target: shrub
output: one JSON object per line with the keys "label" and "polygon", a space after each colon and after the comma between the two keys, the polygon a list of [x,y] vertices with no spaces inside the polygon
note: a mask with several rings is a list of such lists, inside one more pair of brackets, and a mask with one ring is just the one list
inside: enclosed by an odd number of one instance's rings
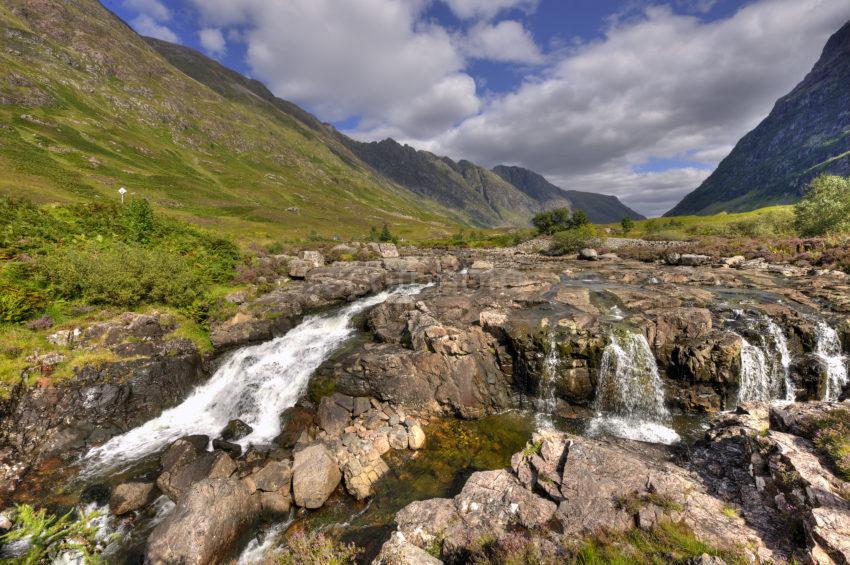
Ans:
{"label": "shrub", "polygon": [[37,511],[28,505],[16,506],[12,519],[13,523],[12,528],[0,537],[0,547],[21,540],[30,540],[25,554],[16,558],[14,562],[28,565],[53,562],[64,550],[76,550],[83,554],[86,563],[100,563],[99,554],[101,550],[96,541],[97,529],[92,522],[98,515],[94,513],[77,515],[76,510],[59,517],[47,514],[44,509]]}
{"label": "shrub", "polygon": [[634,220],[630,217],[626,216],[621,220],[621,224],[622,230],[624,234],[628,234],[634,227]]}
{"label": "shrub", "polygon": [[584,225],[582,226],[555,233],[553,237],[553,241],[549,249],[550,254],[557,255],[564,255],[579,252],[582,248],[598,246],[600,241],[596,236],[595,231],[591,225]]}
{"label": "shrub", "polygon": [[9,285],[0,285],[0,322],[13,323],[22,322],[29,319],[36,314],[42,311],[46,304],[44,294],[23,288],[16,287]]}
{"label": "shrub", "polygon": [[151,240],[154,235],[156,224],[153,211],[149,203],[146,199],[132,199],[126,206],[123,212],[123,216],[130,242],[131,241],[144,244]]}
{"label": "shrub", "polygon": [[359,551],[351,544],[344,544],[332,538],[321,533],[295,534],[288,540],[288,544],[278,559],[279,565],[345,565],[355,563]]}
{"label": "shrub", "polygon": [[803,236],[811,236],[846,232],[850,231],[850,177],[846,178],[825,174],[814,179],[807,189],[807,193],[794,209],[796,230]]}

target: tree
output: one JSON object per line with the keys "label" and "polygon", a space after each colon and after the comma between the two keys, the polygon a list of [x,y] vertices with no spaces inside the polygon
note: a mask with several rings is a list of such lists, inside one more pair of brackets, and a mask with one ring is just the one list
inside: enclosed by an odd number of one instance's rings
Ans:
{"label": "tree", "polygon": [[537,214],[532,218],[532,223],[540,234],[550,235],[556,232],[565,230],[571,228],[571,214],[569,208],[559,208],[557,209],[544,211]]}
{"label": "tree", "polygon": [[621,221],[621,226],[624,234],[628,234],[634,227],[634,222],[631,217],[625,216]]}
{"label": "tree", "polygon": [[837,176],[822,174],[811,182],[804,197],[795,207],[795,227],[801,236],[815,236],[833,233],[850,232],[850,177],[845,178]]}
{"label": "tree", "polygon": [[591,224],[591,222],[587,214],[581,209],[576,209],[573,213],[572,217],[569,222],[569,228],[577,228]]}
{"label": "tree", "polygon": [[387,224],[384,224],[380,234],[379,239],[382,242],[391,242],[395,239],[391,233]]}
{"label": "tree", "polygon": [[123,209],[124,215],[124,222],[128,233],[129,241],[142,244],[149,242],[156,226],[153,210],[149,203],[146,199],[134,199]]}

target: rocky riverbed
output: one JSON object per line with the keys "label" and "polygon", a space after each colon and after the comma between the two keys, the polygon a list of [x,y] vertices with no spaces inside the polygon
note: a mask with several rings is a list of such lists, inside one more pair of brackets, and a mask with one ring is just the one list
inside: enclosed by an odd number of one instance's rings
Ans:
{"label": "rocky riverbed", "polygon": [[[213,353],[205,353],[176,333],[167,315],[129,313],[113,320],[58,332],[50,338],[66,346],[108,351],[118,359],[83,367],[68,381],[18,389],[3,408],[0,435],[4,497],[56,506],[94,499],[106,503],[129,541],[112,553],[118,561],[145,558],[150,562],[212,563],[237,558],[259,523],[303,523],[331,499],[356,512],[415,460],[428,461],[429,428],[453,419],[476,420],[514,411],[538,430],[507,468],[482,470],[435,493],[444,498],[412,502],[400,498],[372,532],[380,543],[389,537],[392,512],[398,528],[382,552],[383,562],[463,562],[482,549],[480,542],[518,535],[542,551],[565,558],[573,548],[566,542],[604,531],[625,533],[678,523],[729,559],[844,563],[848,560],[847,486],[815,447],[816,433],[795,410],[819,422],[849,393],[846,353],[850,347],[850,283],[845,275],[727,258],[677,255],[671,246],[658,246],[658,262],[642,263],[586,252],[587,260],[547,257],[530,245],[512,249],[439,252],[376,246],[380,260],[330,264],[314,251],[290,259],[289,279],[276,281],[271,292],[249,291],[232,296],[237,314],[212,327]],[[47,350],[31,370],[51,361]]]}

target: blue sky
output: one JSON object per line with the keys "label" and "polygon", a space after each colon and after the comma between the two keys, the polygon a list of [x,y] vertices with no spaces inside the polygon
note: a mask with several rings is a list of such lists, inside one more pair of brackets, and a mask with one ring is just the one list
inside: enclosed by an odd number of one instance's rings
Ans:
{"label": "blue sky", "polygon": [[535,169],[563,188],[614,194],[646,215],[661,214],[698,185],[742,135],[767,115],[775,100],[790,90],[812,66],[827,38],[850,17],[850,2],[842,0],[103,0],[104,4],[141,33],[191,46],[270,87],[277,95],[292,100],[360,140],[392,137],[418,147],[492,166],[503,162]]}

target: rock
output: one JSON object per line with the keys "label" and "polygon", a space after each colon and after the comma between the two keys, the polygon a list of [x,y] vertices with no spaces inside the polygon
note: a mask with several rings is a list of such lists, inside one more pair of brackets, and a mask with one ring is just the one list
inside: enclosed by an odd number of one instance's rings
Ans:
{"label": "rock", "polygon": [[169,471],[173,469],[187,464],[195,460],[199,454],[205,451],[209,441],[208,436],[197,435],[193,436],[189,436],[179,439],[172,443],[162,456],[160,460],[161,466],[164,471]]}
{"label": "rock", "polygon": [[494,310],[485,310],[479,313],[479,322],[482,328],[489,330],[497,329],[504,331],[506,325],[508,321],[508,317],[505,312]]}
{"label": "rock", "polygon": [[160,475],[156,482],[160,490],[175,502],[179,500],[189,489],[194,484],[205,479],[229,478],[236,469],[236,465],[229,455],[220,451],[202,453],[196,460],[185,465],[174,467]]}
{"label": "rock", "polygon": [[579,251],[578,258],[582,260],[591,261],[595,261],[599,260],[599,256],[598,252],[594,249],[590,248],[584,248]]}
{"label": "rock", "polygon": [[407,541],[404,535],[400,532],[394,532],[388,541],[384,543],[378,556],[372,563],[372,565],[442,565],[443,561],[436,558],[431,555],[426,551]]}
{"label": "rock", "polygon": [[678,264],[682,266],[690,266],[692,267],[705,265],[711,262],[711,257],[706,255],[690,254],[682,254],[679,260]]}
{"label": "rock", "polygon": [[676,265],[680,264],[682,256],[681,254],[673,251],[668,251],[664,253],[663,258],[664,262],[669,265]]}
{"label": "rock", "polygon": [[213,442],[213,449],[223,451],[235,458],[238,458],[242,452],[242,448],[239,444],[218,439],[214,439]]}
{"label": "rock", "polygon": [[424,432],[419,424],[410,427],[408,431],[408,438],[409,448],[413,450],[418,450],[424,447],[426,438]]}
{"label": "rock", "polygon": [[153,530],[148,539],[145,557],[145,563],[179,563],[185,565],[203,565],[220,561],[223,555],[227,555],[232,545],[256,519],[260,510],[259,497],[254,497],[245,482],[232,478],[204,479],[194,484],[178,502],[176,508]]}
{"label": "rock", "polygon": [[241,420],[235,419],[230,421],[227,425],[221,432],[221,438],[226,441],[230,442],[239,440],[247,436],[253,432],[253,428]]}
{"label": "rock", "polygon": [[734,267],[739,266],[745,262],[746,258],[740,255],[729,257],[722,259],[722,264],[730,267]]}
{"label": "rock", "polygon": [[261,491],[270,492],[277,492],[284,489],[287,495],[290,491],[290,487],[292,476],[292,464],[290,460],[278,461],[270,460],[263,467],[256,471],[251,476],[257,489]]}
{"label": "rock", "polygon": [[294,279],[304,279],[307,275],[314,267],[310,262],[300,259],[295,259],[289,262],[288,269],[289,276]]}
{"label": "rock", "polygon": [[301,260],[307,263],[311,269],[321,267],[325,265],[325,260],[323,256],[320,252],[316,251],[303,251],[301,255]]}
{"label": "rock", "polygon": [[492,271],[494,267],[492,263],[488,261],[476,260],[472,264],[468,270],[473,273],[476,272]]}
{"label": "rock", "polygon": [[400,256],[396,245],[392,243],[376,243],[372,242],[374,243],[369,243],[369,248],[376,253],[383,259],[397,258]]}
{"label": "rock", "polygon": [[298,506],[313,509],[321,507],[340,482],[342,475],[332,454],[324,445],[315,444],[295,453],[292,471],[293,478],[292,483],[295,502]]}
{"label": "rock", "polygon": [[332,393],[332,399],[340,406],[344,408],[349,412],[352,412],[354,408],[354,398],[350,396],[336,392]]}
{"label": "rock", "polygon": [[319,426],[327,432],[331,437],[338,437],[350,423],[351,417],[350,412],[338,404],[333,397],[326,397],[321,400],[318,411],[318,416]]}
{"label": "rock", "polygon": [[290,448],[294,447],[300,435],[314,425],[316,415],[314,411],[304,406],[297,405],[287,409],[282,413],[280,418],[281,424],[281,433],[274,439],[274,443],[284,448]]}
{"label": "rock", "polygon": [[655,318],[655,325],[647,333],[648,341],[657,349],[676,343],[681,343],[707,336],[712,328],[712,314],[707,308],[686,308],[682,307],[647,311],[647,315]]}
{"label": "rock", "polygon": [[371,408],[371,404],[368,397],[356,397],[354,399],[352,413],[354,417],[360,416],[366,412]]}
{"label": "rock", "polygon": [[259,492],[259,501],[262,511],[267,514],[273,516],[285,516],[289,514],[292,502],[290,494],[285,495],[278,492]]}
{"label": "rock", "polygon": [[613,253],[606,253],[599,255],[599,260],[604,261],[616,261],[620,259],[618,255]]}
{"label": "rock", "polygon": [[407,431],[402,426],[395,426],[388,434],[388,438],[389,444],[392,449],[400,450],[407,449],[409,443]]}
{"label": "rock", "polygon": [[160,492],[154,483],[138,482],[129,482],[118,485],[114,488],[110,497],[109,502],[110,511],[116,516],[120,516],[141,509],[154,501]]}

